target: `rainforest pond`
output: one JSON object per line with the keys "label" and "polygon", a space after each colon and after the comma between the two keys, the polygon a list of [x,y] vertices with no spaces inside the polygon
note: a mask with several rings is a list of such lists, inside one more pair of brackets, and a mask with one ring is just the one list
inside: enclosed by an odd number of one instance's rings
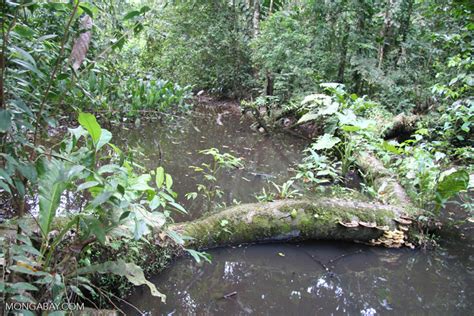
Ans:
{"label": "rainforest pond", "polygon": [[[435,250],[390,249],[338,242],[272,243],[219,248],[206,251],[212,256],[212,263],[198,263],[190,258],[179,258],[162,273],[150,279],[168,297],[165,304],[158,298],[151,296],[147,288],[137,286],[127,300],[143,313],[150,315],[292,315],[337,314],[364,315],[389,314],[468,314],[474,306],[474,256],[469,227],[465,230],[466,239],[456,239],[444,242]],[[191,119],[181,120],[172,128],[164,129],[153,122],[114,131],[115,142],[130,148],[139,147],[144,155],[140,159],[147,168],[154,169],[161,163],[173,176],[179,195],[178,199],[189,211],[187,215],[175,214],[176,222],[198,218],[202,213],[202,204],[184,198],[185,193],[194,190],[200,179],[188,166],[199,164],[209,158],[199,154],[200,150],[214,147],[244,159],[245,167],[224,173],[219,179],[219,184],[225,193],[223,198],[229,206],[235,200],[243,202],[256,202],[254,195],[271,181],[282,183],[293,175],[291,171],[301,159],[306,142],[288,135],[266,136],[250,128],[250,123],[238,116],[224,116],[221,122],[216,123],[216,115],[201,113]],[[139,314],[137,310],[125,304],[120,307],[130,315]]]}
{"label": "rainforest pond", "polygon": [[472,0],[275,1],[271,0],[115,1],[8,1],[0,4],[0,212],[0,315],[75,314],[106,315],[474,315],[474,101]]}

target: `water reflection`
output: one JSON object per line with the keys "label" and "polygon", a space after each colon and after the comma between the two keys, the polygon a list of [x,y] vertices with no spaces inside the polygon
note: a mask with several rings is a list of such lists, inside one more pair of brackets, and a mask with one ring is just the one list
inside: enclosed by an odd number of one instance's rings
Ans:
{"label": "water reflection", "polygon": [[[189,259],[180,259],[169,269],[152,281],[168,296],[167,304],[161,304],[158,299],[151,298],[146,289],[139,288],[129,299],[135,305],[153,315],[177,314],[246,315],[250,314],[271,315],[360,314],[364,315],[385,314],[437,314],[445,312],[458,314],[469,313],[473,306],[473,263],[469,256],[471,248],[450,246],[450,250],[427,252],[404,249],[391,250],[341,243],[320,243],[258,245],[228,249],[218,249],[210,251],[213,257],[212,264],[199,265]],[[225,299],[228,293],[238,292]]]}

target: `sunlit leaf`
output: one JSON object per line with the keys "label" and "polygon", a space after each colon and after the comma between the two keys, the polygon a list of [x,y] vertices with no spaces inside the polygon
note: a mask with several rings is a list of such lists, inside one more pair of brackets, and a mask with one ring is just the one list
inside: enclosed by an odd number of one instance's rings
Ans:
{"label": "sunlit leaf", "polygon": [[78,120],[81,126],[88,131],[95,145],[97,145],[102,133],[102,130],[96,119],[94,115],[93,115],[89,113],[80,112],[79,115]]}
{"label": "sunlit leaf", "polygon": [[128,20],[140,15],[140,11],[134,10],[129,12],[124,16],[123,20]]}
{"label": "sunlit leaf", "polygon": [[164,168],[162,167],[158,167],[156,170],[156,184],[158,188],[161,188],[164,182],[165,175]]}
{"label": "sunlit leaf", "polygon": [[105,129],[101,129],[101,134],[96,146],[96,150],[98,150],[105,145],[109,143],[112,138],[112,133]]}
{"label": "sunlit leaf", "polygon": [[447,201],[448,200],[460,192],[467,190],[469,183],[469,173],[465,170],[460,170],[456,171],[452,170],[449,170],[442,173],[436,189],[437,198],[439,202]]}
{"label": "sunlit leaf", "polygon": [[320,150],[325,149],[329,149],[333,147],[338,143],[340,142],[340,139],[331,135],[326,133],[317,140],[313,145],[313,149]]}

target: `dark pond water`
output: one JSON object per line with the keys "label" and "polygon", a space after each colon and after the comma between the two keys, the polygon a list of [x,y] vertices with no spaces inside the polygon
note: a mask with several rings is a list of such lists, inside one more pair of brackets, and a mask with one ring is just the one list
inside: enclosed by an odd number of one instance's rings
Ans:
{"label": "dark pond water", "polygon": [[[148,315],[354,315],[376,315],[380,314],[407,315],[471,315],[474,302],[473,263],[472,245],[449,245],[449,250],[424,251],[404,249],[398,250],[382,249],[353,244],[329,242],[316,243],[252,245],[247,247],[215,249],[209,252],[213,257],[212,264],[199,265],[191,259],[179,259],[171,268],[152,280],[167,297],[167,303],[163,304],[157,299],[149,295],[148,289],[140,288],[127,299]],[[127,314],[139,314],[128,307]],[[236,294],[228,298],[223,298],[230,293]]]}
{"label": "dark pond water", "polygon": [[[336,242],[319,242],[296,244],[266,244],[209,250],[213,258],[211,264],[199,264],[188,258],[178,259],[169,269],[152,279],[159,289],[168,296],[166,305],[151,296],[146,288],[137,288],[128,300],[144,313],[151,315],[373,315],[381,314],[407,315],[470,315],[474,306],[474,256],[472,238],[467,229],[465,240],[458,240],[432,251],[401,249],[393,250]],[[234,199],[245,202],[255,201],[253,194],[266,185],[268,179],[282,183],[292,174],[287,170],[299,161],[304,143],[289,136],[279,136],[271,139],[251,130],[249,124],[234,117],[222,118],[223,126],[217,124],[214,116],[204,115],[168,128],[148,124],[135,129],[114,131],[123,144],[129,147],[141,146],[145,154],[144,164],[149,168],[156,168],[160,163],[160,146],[165,169],[174,176],[175,187],[191,214],[175,219],[182,220],[199,217],[202,206],[186,202],[183,198],[184,193],[193,191],[200,180],[187,166],[200,164],[210,158],[197,154],[198,150],[214,147],[244,158],[246,168],[222,175],[220,184],[226,193],[224,200],[229,203]],[[134,308],[124,305],[124,310],[129,315],[139,314]]]}
{"label": "dark pond water", "polygon": [[273,137],[268,137],[250,128],[250,122],[243,120],[238,116],[228,114],[223,116],[220,120],[223,125],[218,125],[215,115],[197,112],[192,119],[184,119],[164,126],[148,123],[143,126],[113,130],[114,142],[124,148],[140,148],[144,156],[136,158],[139,162],[149,169],[153,170],[162,165],[167,173],[172,175],[174,182],[174,189],[178,194],[178,200],[188,210],[189,214],[184,216],[177,214],[173,217],[177,220],[186,220],[196,218],[202,214],[203,206],[199,199],[191,202],[184,198],[186,193],[196,191],[196,185],[204,182],[201,174],[195,172],[188,166],[198,166],[202,163],[211,163],[211,156],[200,154],[200,150],[216,147],[222,153],[229,153],[237,157],[242,157],[245,168],[222,173],[218,178],[218,184],[225,193],[221,201],[229,205],[235,200],[241,202],[256,202],[255,193],[260,193],[263,187],[268,185],[268,180],[281,184],[295,174],[288,171],[301,160],[301,152],[305,146],[305,142],[289,135],[277,135]]}

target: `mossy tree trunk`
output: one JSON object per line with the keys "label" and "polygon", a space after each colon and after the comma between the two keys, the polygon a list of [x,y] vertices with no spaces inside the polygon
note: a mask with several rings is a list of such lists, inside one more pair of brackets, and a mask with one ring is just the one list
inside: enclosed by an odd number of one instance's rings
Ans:
{"label": "mossy tree trunk", "polygon": [[[193,238],[187,242],[186,247],[201,249],[245,243],[266,242],[288,240],[332,240],[368,242],[381,238],[386,231],[396,231],[401,217],[405,218],[415,215],[416,209],[407,209],[395,206],[364,202],[350,201],[340,199],[323,198],[316,200],[282,200],[273,202],[238,205],[193,221],[175,224],[169,228]],[[356,227],[346,227],[354,224]]]}

